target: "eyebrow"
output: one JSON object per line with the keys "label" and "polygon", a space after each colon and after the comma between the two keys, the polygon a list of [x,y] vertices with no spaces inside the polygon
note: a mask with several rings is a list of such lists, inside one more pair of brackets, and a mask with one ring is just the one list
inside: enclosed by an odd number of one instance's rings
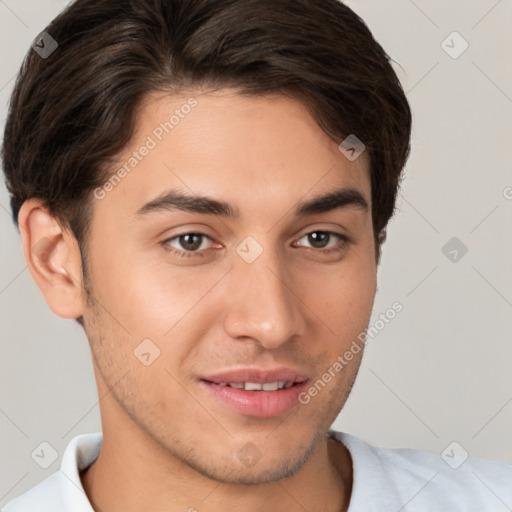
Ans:
{"label": "eyebrow", "polygon": [[[240,212],[237,207],[226,202],[205,196],[186,193],[175,190],[170,190],[160,195],[154,199],[146,203],[137,210],[136,216],[141,218],[150,213],[168,211],[183,211],[193,213],[207,214],[236,219],[240,218]],[[295,215],[299,217],[326,212],[332,210],[351,206],[359,208],[366,213],[369,209],[368,202],[360,192],[353,188],[343,188],[313,198],[301,203],[296,207]]]}

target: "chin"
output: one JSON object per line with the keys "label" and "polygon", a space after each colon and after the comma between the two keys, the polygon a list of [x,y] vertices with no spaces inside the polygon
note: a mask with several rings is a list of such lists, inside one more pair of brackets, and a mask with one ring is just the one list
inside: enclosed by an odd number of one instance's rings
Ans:
{"label": "chin", "polygon": [[301,455],[292,458],[264,461],[263,458],[254,462],[250,461],[242,462],[238,460],[234,463],[229,464],[228,462],[220,464],[218,462],[206,464],[196,461],[186,461],[190,466],[204,476],[216,481],[229,484],[244,485],[259,485],[271,483],[286,479],[292,476],[303,467],[314,450],[314,446],[311,446],[306,452]]}

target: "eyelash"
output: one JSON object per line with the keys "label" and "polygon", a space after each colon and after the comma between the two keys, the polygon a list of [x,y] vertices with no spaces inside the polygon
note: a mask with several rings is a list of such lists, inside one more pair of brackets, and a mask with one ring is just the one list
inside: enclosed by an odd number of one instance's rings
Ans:
{"label": "eyelash", "polygon": [[[161,245],[168,251],[178,257],[196,257],[194,256],[204,257],[206,252],[213,248],[210,248],[201,250],[189,251],[176,249],[168,245],[168,243],[185,235],[194,235],[210,239],[212,238],[207,235],[199,232],[186,232],[184,233],[178,234],[161,242]],[[312,249],[322,254],[330,254],[334,252],[339,252],[345,249],[346,245],[353,241],[345,235],[331,231],[325,230],[315,230],[302,235],[299,240],[314,233],[324,233],[338,238],[339,240],[337,246],[326,249],[317,249],[313,247],[305,247],[308,249]]]}

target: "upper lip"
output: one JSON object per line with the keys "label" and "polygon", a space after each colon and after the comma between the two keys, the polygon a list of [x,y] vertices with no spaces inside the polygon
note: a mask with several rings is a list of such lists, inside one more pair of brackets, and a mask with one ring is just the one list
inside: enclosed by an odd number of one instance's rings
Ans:
{"label": "upper lip", "polygon": [[201,379],[215,383],[243,383],[248,382],[261,384],[281,381],[286,382],[302,382],[308,379],[307,373],[283,367],[268,369],[243,368],[222,372],[201,377]]}

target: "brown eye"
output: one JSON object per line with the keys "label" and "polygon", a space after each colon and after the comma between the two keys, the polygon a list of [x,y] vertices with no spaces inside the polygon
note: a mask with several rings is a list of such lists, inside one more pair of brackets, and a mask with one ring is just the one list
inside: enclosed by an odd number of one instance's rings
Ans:
{"label": "brown eye", "polygon": [[323,231],[318,231],[307,234],[308,241],[313,247],[318,248],[325,248],[329,242],[331,238],[331,234],[327,232]]}
{"label": "brown eye", "polygon": [[184,235],[180,235],[178,238],[179,243],[183,249],[193,251],[198,249],[201,245],[202,240],[202,236],[197,234],[186,234]]}
{"label": "brown eye", "polygon": [[[343,235],[329,231],[323,231],[319,230],[308,233],[301,238],[298,243],[299,246],[310,247],[314,249],[326,250],[327,251],[341,249],[343,245],[349,241],[347,237]],[[302,242],[300,241],[305,239],[307,243]]]}
{"label": "brown eye", "polygon": [[200,250],[204,250],[209,248],[208,240],[211,244],[211,239],[207,235],[200,233],[185,233],[183,234],[177,235],[164,241],[163,244],[169,246],[170,249],[178,253],[189,252],[200,252]]}

